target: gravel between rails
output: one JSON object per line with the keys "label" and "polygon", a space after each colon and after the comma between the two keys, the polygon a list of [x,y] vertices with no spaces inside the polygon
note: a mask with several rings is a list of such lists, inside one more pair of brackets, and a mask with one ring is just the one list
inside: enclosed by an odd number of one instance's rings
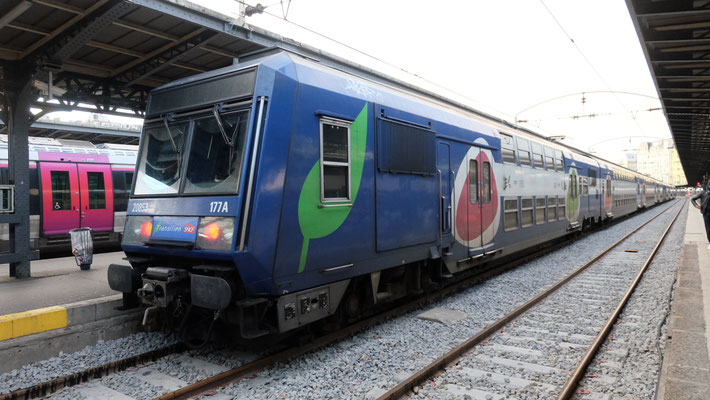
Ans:
{"label": "gravel between rails", "polygon": [[550,286],[591,259],[648,218],[667,208],[666,203],[602,231],[592,234],[562,249],[532,261],[514,270],[480,283],[461,293],[426,308],[441,307],[467,313],[469,317],[449,326],[416,318],[418,311],[370,329],[352,338],[269,369],[227,387],[219,392],[238,398],[261,399],[309,399],[376,398],[394,385],[518,306],[545,288]]}
{"label": "gravel between rails", "polygon": [[675,289],[677,270],[683,245],[688,207],[679,215],[678,221],[669,234],[636,290],[623,310],[620,319],[614,327],[597,355],[587,369],[587,372],[579,387],[588,391],[590,395],[576,395],[576,399],[602,398],[647,399],[655,397],[667,337],[666,333],[670,319],[671,300]]}
{"label": "gravel between rails", "polygon": [[[616,307],[673,216],[669,213],[657,219],[574,279],[494,335],[485,343],[471,350],[434,379],[421,386],[414,399],[466,398],[483,399],[542,399],[555,398],[560,390]],[[652,375],[648,380],[638,381],[634,388],[613,387],[612,395],[590,390],[582,399],[629,398],[630,393],[639,398],[652,398],[656,380]],[[644,338],[630,337],[619,340],[631,345],[629,349],[615,348],[606,352],[605,358],[599,357],[598,361],[605,369],[617,370],[621,373],[630,366],[622,362],[635,348],[634,344]],[[601,373],[593,379],[615,386],[614,377]],[[643,310],[653,314],[656,304],[647,304]],[[625,327],[634,329],[639,323],[623,321]],[[648,368],[649,364],[641,363],[634,368]],[[624,249],[635,249],[639,253],[629,253]],[[673,275],[668,275],[669,281],[673,281]]]}

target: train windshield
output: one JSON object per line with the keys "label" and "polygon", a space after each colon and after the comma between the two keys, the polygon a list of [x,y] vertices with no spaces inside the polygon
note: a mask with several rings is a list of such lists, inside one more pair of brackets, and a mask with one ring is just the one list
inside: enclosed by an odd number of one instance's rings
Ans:
{"label": "train windshield", "polygon": [[243,111],[221,114],[213,108],[213,115],[195,120],[194,125],[187,168],[184,193],[218,193],[231,194],[236,193],[238,188],[243,157],[247,123],[249,112]]}
{"label": "train windshield", "polygon": [[179,191],[182,158],[185,136],[189,122],[169,123],[164,119],[162,124],[146,128],[144,139],[145,143],[138,162],[137,178],[134,191],[134,195],[165,194],[175,194]]}
{"label": "train windshield", "polygon": [[238,190],[244,153],[245,138],[249,114],[248,110],[233,111],[221,113],[216,107],[211,113],[199,115],[188,121],[172,122],[166,118],[162,118],[152,125],[146,127],[143,147],[138,161],[137,174],[134,195],[168,195],[181,193],[190,194],[236,194]]}

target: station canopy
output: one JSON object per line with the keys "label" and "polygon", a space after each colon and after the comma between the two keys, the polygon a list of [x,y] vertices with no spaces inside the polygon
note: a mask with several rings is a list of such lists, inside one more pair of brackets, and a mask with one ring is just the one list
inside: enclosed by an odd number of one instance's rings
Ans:
{"label": "station canopy", "polygon": [[667,119],[678,150],[679,156],[689,183],[702,182],[710,170],[710,1],[676,0],[627,0],[627,5],[640,40]]}
{"label": "station canopy", "polygon": [[[69,139],[80,139],[118,143],[137,143],[139,132],[131,129],[115,129],[101,125],[79,126],[57,122],[43,122],[40,118],[51,112],[77,110],[125,116],[143,117],[148,93],[151,89],[177,79],[230,65],[245,54],[278,45],[282,39],[244,26],[243,18],[232,18],[181,0],[1,0],[0,5],[0,96],[4,98],[4,90],[17,83],[8,79],[7,68],[27,68],[36,72],[33,77],[34,100],[32,108],[41,112],[34,114],[30,135]],[[0,134],[7,133],[7,106],[2,104],[0,112]]]}

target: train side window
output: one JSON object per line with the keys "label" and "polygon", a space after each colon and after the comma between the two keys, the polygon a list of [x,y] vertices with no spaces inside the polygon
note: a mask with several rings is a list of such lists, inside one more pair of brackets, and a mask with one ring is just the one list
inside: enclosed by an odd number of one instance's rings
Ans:
{"label": "train side window", "polygon": [[562,220],[566,218],[566,197],[562,196],[558,196],[557,199],[557,218],[558,220]]}
{"label": "train side window", "polygon": [[321,119],[320,123],[321,145],[321,199],[324,201],[346,201],[350,199],[350,123],[328,119]]}
{"label": "train side window", "polygon": [[521,219],[522,227],[528,227],[533,225],[533,200],[530,196],[530,198],[521,198]]}
{"label": "train side window", "polygon": [[519,224],[518,219],[518,198],[505,198],[504,201],[504,230],[507,231],[518,229]]}
{"label": "train side window", "polygon": [[87,172],[88,191],[89,201],[89,209],[105,209],[106,207],[105,189],[104,176],[103,172]]}
{"label": "train side window", "polygon": [[597,181],[597,170],[594,168],[590,168],[589,170],[590,186],[592,187],[596,187]]}
{"label": "train side window", "polygon": [[543,154],[542,146],[540,144],[532,142],[532,146],[533,156],[533,160],[535,168],[544,169]]}
{"label": "train side window", "polygon": [[126,172],[124,175],[125,182],[125,186],[126,190],[130,193],[130,191],[132,184],[133,180],[134,172]]}
{"label": "train side window", "polygon": [[483,172],[482,170],[483,176],[482,197],[483,203],[487,204],[491,202],[491,170],[489,162],[484,162],[483,165]]}
{"label": "train side window", "polygon": [[563,156],[562,151],[558,150],[555,150],[555,167],[556,171],[564,171],[563,162]]}
{"label": "train side window", "polygon": [[547,199],[547,222],[555,221],[557,218],[557,209],[556,204],[557,204],[555,196],[552,196]]}
{"label": "train side window", "polygon": [[582,194],[584,195],[588,195],[589,191],[589,187],[588,178],[586,177],[580,177],[580,182],[582,190]]}
{"label": "train side window", "polygon": [[546,204],[545,197],[543,196],[541,197],[536,197],[535,201],[536,207],[535,215],[536,223],[537,224],[541,224],[545,223],[545,214]]}
{"label": "train side window", "polygon": [[544,148],[545,158],[545,169],[553,171],[555,170],[554,156],[554,152],[551,148],[547,147]]}
{"label": "train side window", "polygon": [[513,141],[513,137],[509,135],[501,133],[501,150],[503,162],[511,164],[516,164],[516,158],[515,149]]}
{"label": "train side window", "polygon": [[518,147],[518,152],[521,166],[528,166],[528,167],[532,166],[530,155],[529,143],[528,140],[517,137]]}
{"label": "train side window", "polygon": [[478,204],[478,165],[476,160],[470,160],[469,165],[469,192],[470,204]]}
{"label": "train side window", "polygon": [[52,192],[52,209],[55,211],[71,210],[71,196],[69,172],[67,171],[51,171],[50,173]]}

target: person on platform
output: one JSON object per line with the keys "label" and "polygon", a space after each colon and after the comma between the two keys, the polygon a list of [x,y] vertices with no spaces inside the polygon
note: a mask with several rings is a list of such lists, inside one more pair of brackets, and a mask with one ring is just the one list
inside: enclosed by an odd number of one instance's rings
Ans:
{"label": "person on platform", "polygon": [[[710,243],[710,183],[708,183],[704,190],[698,193],[691,198],[691,202],[696,208],[700,210],[704,220],[707,238]],[[710,244],[708,244],[708,250],[710,250]],[[700,200],[699,202],[696,200]]]}

